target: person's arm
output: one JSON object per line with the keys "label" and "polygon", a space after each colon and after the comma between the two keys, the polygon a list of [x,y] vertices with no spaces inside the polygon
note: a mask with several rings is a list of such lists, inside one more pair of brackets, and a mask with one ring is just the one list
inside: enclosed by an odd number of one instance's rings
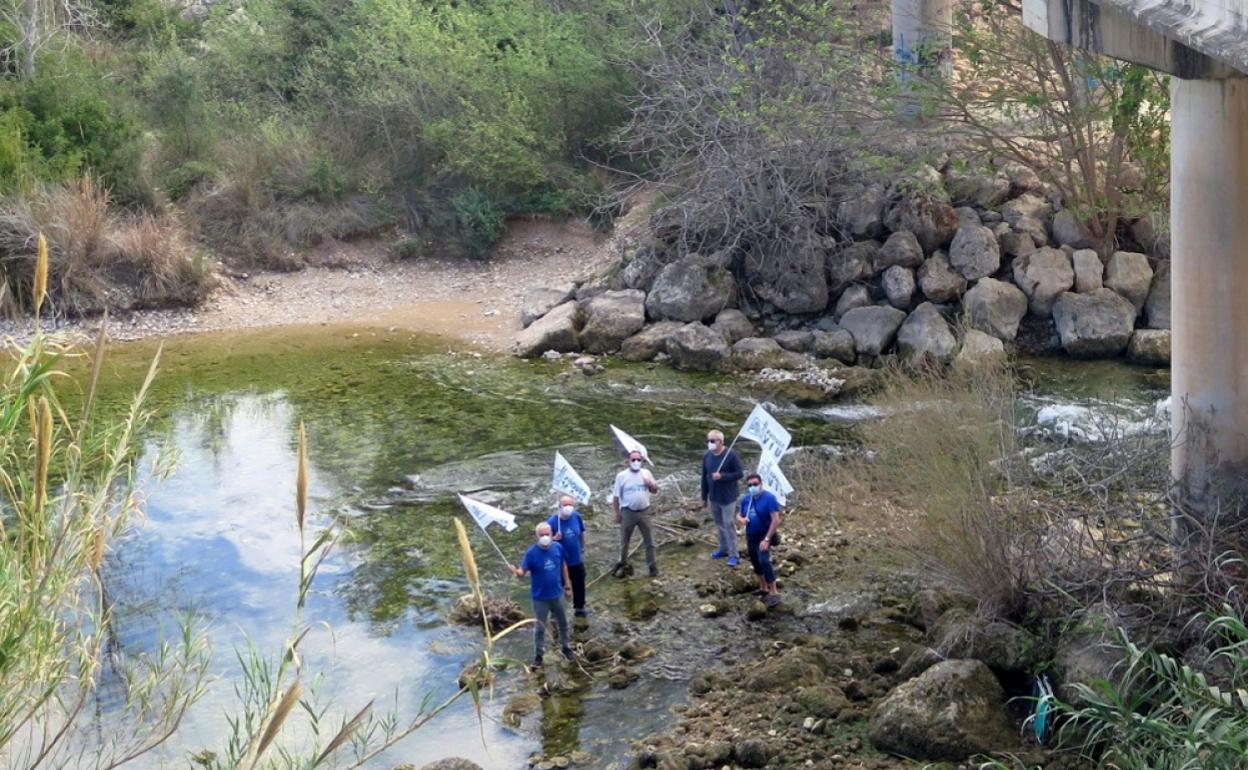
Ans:
{"label": "person's arm", "polygon": [[657,493],[659,489],[657,482],[649,470],[643,470],[643,479],[646,486],[650,493],[653,494]]}
{"label": "person's arm", "polygon": [[612,504],[614,512],[614,521],[618,524],[622,522],[620,506],[620,499],[621,485],[617,477],[617,480],[613,488],[612,500]]}
{"label": "person's arm", "polygon": [[707,463],[705,455],[702,460],[702,465],[700,477],[701,485],[701,500],[704,505],[708,504],[709,494],[709,487],[707,469]]}
{"label": "person's arm", "polygon": [[578,513],[576,517],[580,527],[580,539],[582,550],[583,551],[586,546],[586,536],[587,528],[583,520]]}
{"label": "person's arm", "polygon": [[562,562],[562,577],[565,595],[571,595],[572,591],[572,586],[566,558]]}
{"label": "person's arm", "polygon": [[746,500],[742,499],[737,515],[737,520],[740,525],[744,526],[748,523],[748,519],[745,514],[746,510]]}
{"label": "person's arm", "polygon": [[770,525],[766,534],[759,546],[760,550],[765,551],[769,550],[771,538],[777,530],[780,523],[780,516],[781,510],[778,506],[775,511],[772,512]]}
{"label": "person's arm", "polygon": [[733,450],[727,450],[729,455],[720,472],[720,480],[725,481],[738,481],[743,475],[743,469],[739,459]]}
{"label": "person's arm", "polygon": [[510,571],[518,578],[523,578],[527,574],[527,570],[522,566],[518,566],[508,564]]}

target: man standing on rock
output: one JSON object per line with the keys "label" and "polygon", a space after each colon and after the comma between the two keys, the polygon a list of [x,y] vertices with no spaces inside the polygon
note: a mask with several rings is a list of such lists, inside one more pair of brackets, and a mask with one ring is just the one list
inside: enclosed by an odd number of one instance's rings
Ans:
{"label": "man standing on rock", "polygon": [[574,655],[571,648],[564,597],[572,592],[564,549],[554,541],[549,523],[542,522],[537,525],[535,532],[536,543],[528,548],[520,566],[509,565],[510,570],[518,577],[530,576],[530,590],[535,618],[534,639],[535,644],[534,667],[542,666],[546,624],[549,616],[553,615],[556,621],[563,658],[573,661]]}
{"label": "man standing on rock", "polygon": [[554,541],[562,547],[566,558],[567,572],[570,577],[574,608],[574,616],[579,617],[587,617],[589,613],[585,608],[586,588],[586,570],[583,560],[586,527],[580,514],[575,509],[575,499],[568,495],[564,495],[559,498],[559,510],[546,521],[554,533]]}
{"label": "man standing on rock", "polygon": [[738,520],[746,529],[747,548],[753,571],[758,577],[760,586],[759,593],[767,606],[774,606],[780,602],[776,581],[770,558],[771,541],[780,523],[781,505],[772,493],[763,490],[761,476],[755,473],[747,476],[747,491],[741,500]]}
{"label": "man standing on rock", "polygon": [[727,557],[728,567],[736,567],[739,561],[736,530],[733,512],[738,496],[738,481],[743,475],[742,465],[733,449],[724,447],[724,434],[718,430],[710,430],[707,435],[707,450],[702,459],[701,490],[702,503],[709,507],[715,524],[718,540],[718,549],[711,554],[712,560]]}
{"label": "man standing on rock", "polygon": [[617,576],[624,576],[628,568],[630,540],[634,529],[640,529],[646,552],[646,559],[651,577],[658,577],[658,570],[649,511],[650,495],[658,492],[658,486],[652,474],[642,467],[642,453],[633,449],[628,456],[628,467],[617,475],[614,482],[612,500],[616,523],[620,525],[620,559],[613,571]]}

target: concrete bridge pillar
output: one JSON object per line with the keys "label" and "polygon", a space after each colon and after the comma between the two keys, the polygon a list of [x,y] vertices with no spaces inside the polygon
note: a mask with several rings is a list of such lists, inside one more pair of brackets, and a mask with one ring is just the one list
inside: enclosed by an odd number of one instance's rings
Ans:
{"label": "concrete bridge pillar", "polygon": [[893,51],[894,61],[900,65],[898,111],[903,117],[914,117],[920,107],[913,95],[911,79],[915,72],[946,77],[952,74],[952,22],[953,0],[891,0]]}
{"label": "concrete bridge pillar", "polygon": [[1171,172],[1172,437],[1172,470],[1181,504],[1201,517],[1208,516],[1218,494],[1248,490],[1248,80],[1242,77],[1186,80],[1172,77]]}

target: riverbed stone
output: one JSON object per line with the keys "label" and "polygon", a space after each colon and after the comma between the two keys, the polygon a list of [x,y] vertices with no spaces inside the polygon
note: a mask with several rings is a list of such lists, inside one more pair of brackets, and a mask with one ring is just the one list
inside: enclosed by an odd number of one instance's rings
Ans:
{"label": "riverbed stone", "polygon": [[745,279],[762,300],[770,303],[783,312],[793,314],[809,314],[822,312],[827,306],[829,298],[822,246],[812,243],[803,243],[795,246],[786,254],[774,254],[766,253],[752,256],[745,260]]}
{"label": "riverbed stone", "polygon": [[1106,264],[1104,286],[1113,290],[1127,299],[1134,307],[1137,313],[1142,310],[1148,297],[1154,276],[1146,255],[1135,252],[1118,251],[1112,254]]}
{"label": "riverbed stone", "polygon": [[576,301],[568,301],[559,305],[531,324],[516,336],[513,348],[515,355],[525,358],[537,357],[548,351],[563,353],[580,351],[578,332],[581,316],[581,312]]}
{"label": "riverbed stone", "polygon": [[1052,231],[1053,241],[1059,246],[1071,246],[1076,249],[1091,247],[1092,242],[1088,231],[1071,210],[1063,209],[1055,214],[1052,223]]}
{"label": "riverbed stone", "polygon": [[973,755],[1008,749],[1016,743],[1004,707],[1004,692],[989,668],[978,660],[946,660],[934,665],[915,678],[896,687],[874,709],[868,722],[868,735],[878,750],[920,760],[961,761]]}
{"label": "riverbed stone", "polygon": [[1022,291],[1012,284],[990,278],[982,278],[965,295],[963,302],[972,326],[1005,341],[1011,341],[1016,337],[1019,324],[1027,311],[1028,301]]}
{"label": "riverbed stone", "polygon": [[606,291],[589,300],[584,311],[585,321],[579,335],[582,348],[587,352],[600,354],[617,351],[624,340],[640,331],[645,325],[645,304],[646,294],[640,290],[627,289],[616,291]]}
{"label": "riverbed stone", "polygon": [[914,234],[922,247],[924,253],[929,253],[948,245],[958,228],[958,219],[952,207],[947,203],[919,193],[913,193],[904,196],[886,213],[885,224],[892,231],[908,231]]}
{"label": "riverbed stone", "polygon": [[1072,254],[1072,263],[1075,275],[1074,290],[1079,293],[1091,293],[1103,288],[1103,282],[1104,266],[1098,254],[1093,249],[1079,249]]}
{"label": "riverbed stone", "polygon": [[930,302],[923,302],[904,320],[897,333],[897,346],[899,355],[908,362],[944,365],[951,361],[957,349],[957,342],[947,322],[935,305]]}
{"label": "riverbed stone", "polygon": [[895,266],[914,268],[922,264],[924,257],[923,249],[915,235],[908,231],[899,231],[891,234],[879,251],[873,266],[873,272],[877,274]]}
{"label": "riverbed stone", "polygon": [[1170,278],[1171,264],[1168,259],[1159,264],[1154,276],[1144,308],[1147,325],[1150,329],[1171,329],[1171,282]]}
{"label": "riverbed stone", "polygon": [[779,332],[773,336],[777,343],[786,350],[798,353],[806,353],[811,352],[813,345],[813,333],[806,329],[792,329]]}
{"label": "riverbed stone", "polygon": [[828,331],[821,330],[814,332],[813,353],[817,358],[832,358],[847,364],[853,364],[856,357],[854,339],[851,333],[843,328],[838,328]]}
{"label": "riverbed stone", "polygon": [[906,310],[910,307],[915,293],[916,285],[914,272],[908,268],[899,265],[895,265],[885,270],[881,278],[881,285],[889,302],[892,306],[901,310]]}
{"label": "riverbed stone", "polygon": [[575,284],[570,283],[553,287],[541,287],[529,289],[524,295],[521,308],[521,325],[526,328],[557,306],[572,298],[576,288]]}
{"label": "riverbed stone", "polygon": [[877,260],[882,246],[877,240],[856,242],[829,252],[825,260],[829,292],[832,296],[839,295],[849,285],[869,280],[873,274],[873,266]]}
{"label": "riverbed stone", "polygon": [[766,768],[770,752],[766,744],[760,740],[752,739],[747,739],[736,744],[733,749],[733,755],[740,766],[744,768]]}
{"label": "riverbed stone", "polygon": [[964,335],[961,346],[954,360],[954,366],[955,370],[966,372],[971,371],[982,365],[998,363],[1005,360],[1004,343],[998,338],[976,329],[967,329]]}
{"label": "riverbed stone", "polygon": [[743,338],[755,336],[755,326],[743,312],[735,308],[727,308],[717,314],[711,328],[720,333],[728,344],[730,345]]}
{"label": "riverbed stone", "polygon": [[906,313],[893,307],[877,306],[855,308],[847,312],[841,319],[841,324],[854,338],[856,351],[859,355],[874,357],[886,352],[892,345],[898,330],[906,318]]}
{"label": "riverbed stone", "polygon": [[869,291],[864,285],[854,285],[847,288],[838,299],[834,312],[838,319],[843,318],[845,314],[856,308],[867,307],[872,304]]}
{"label": "riverbed stone", "polygon": [[467,759],[455,757],[441,759],[424,765],[418,770],[483,770],[479,765]]}
{"label": "riverbed stone", "polygon": [[1132,303],[1108,287],[1088,294],[1066,293],[1059,296],[1053,307],[1053,317],[1064,350],[1074,358],[1101,358],[1117,356],[1126,349],[1133,330],[1136,311]]}
{"label": "riverbed stone", "polygon": [[676,368],[692,371],[719,371],[723,369],[726,361],[730,354],[730,348],[722,335],[701,323],[692,322],[677,329],[669,338],[667,344],[667,352]]}
{"label": "riverbed stone", "polygon": [[948,259],[952,268],[968,281],[972,281],[989,276],[996,272],[1000,266],[1000,249],[997,239],[986,226],[965,226],[959,228],[950,247]]}
{"label": "riverbed stone", "polygon": [[651,361],[660,353],[666,353],[667,340],[684,324],[672,321],[664,321],[647,326],[641,331],[629,337],[621,343],[619,356],[625,360],[635,362]]}
{"label": "riverbed stone", "polygon": [[931,301],[941,303],[954,301],[966,291],[967,280],[951,266],[946,255],[938,251],[928,258],[918,270],[917,277],[919,286],[924,296]]}
{"label": "riverbed stone", "polygon": [[1044,247],[1016,259],[1013,264],[1013,275],[1015,283],[1027,297],[1030,312],[1037,317],[1046,318],[1051,315],[1053,303],[1059,295],[1070,290],[1074,284],[1075,275],[1071,260],[1063,250],[1048,247]]}
{"label": "riverbed stone", "polygon": [[840,203],[837,208],[836,218],[842,230],[855,239],[872,238],[879,236],[884,232],[884,218],[888,200],[885,188],[881,185],[869,185],[859,190],[847,200]]}
{"label": "riverbed stone", "polygon": [[660,271],[645,299],[645,311],[650,318],[657,321],[667,320],[684,322],[701,321],[712,318],[735,300],[736,284],[731,272],[723,267],[710,264],[698,257],[685,257],[667,265]]}
{"label": "riverbed stone", "polygon": [[1127,354],[1129,359],[1138,363],[1161,366],[1168,366],[1171,362],[1171,331],[1167,329],[1138,329],[1133,332],[1129,342]]}
{"label": "riverbed stone", "polygon": [[760,371],[764,369],[781,369],[788,370],[804,368],[808,360],[799,354],[785,349],[773,338],[750,337],[737,341],[732,347],[732,363],[735,368],[748,371]]}

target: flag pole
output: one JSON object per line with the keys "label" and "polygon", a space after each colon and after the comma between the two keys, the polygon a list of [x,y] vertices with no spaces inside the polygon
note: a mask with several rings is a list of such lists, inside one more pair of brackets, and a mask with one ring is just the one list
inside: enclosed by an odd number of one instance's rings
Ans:
{"label": "flag pole", "polygon": [[737,442],[740,436],[740,430],[738,432],[724,453],[720,463],[715,472],[719,473],[729,454]]}
{"label": "flag pole", "polygon": [[486,534],[487,539],[494,548],[504,563],[509,569],[512,565],[510,561],[508,560],[487,530],[479,527],[485,536]]}

